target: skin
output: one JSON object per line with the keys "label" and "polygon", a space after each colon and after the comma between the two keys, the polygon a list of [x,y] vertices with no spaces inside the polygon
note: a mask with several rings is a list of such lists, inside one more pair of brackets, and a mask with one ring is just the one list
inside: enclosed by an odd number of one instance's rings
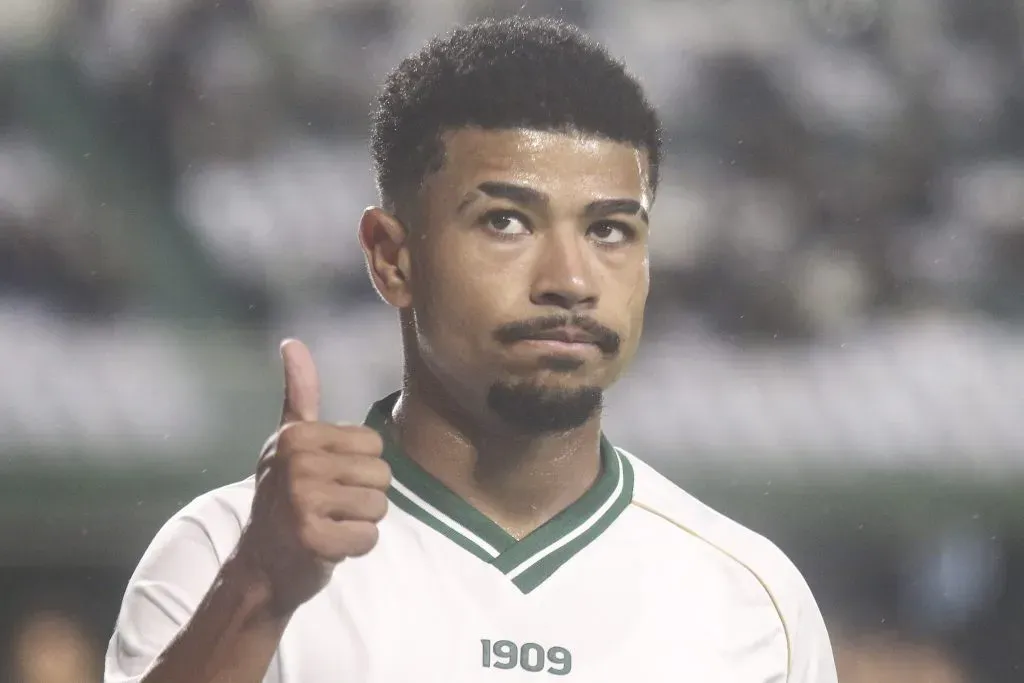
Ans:
{"label": "skin", "polygon": [[[640,336],[649,280],[646,215],[651,202],[645,157],[629,146],[585,137],[526,131],[485,132],[466,129],[447,136],[444,167],[427,178],[420,195],[417,224],[411,233],[391,214],[377,207],[364,212],[359,233],[373,282],[384,299],[400,311],[406,359],[403,397],[394,410],[393,428],[408,456],[518,538],[527,534],[579,498],[599,476],[599,412],[572,428],[555,431],[523,429],[489,408],[487,398],[494,384],[527,385],[552,397],[612,385],[634,355]],[[308,347],[290,339],[281,348],[285,380],[282,418],[258,465],[251,517],[232,556],[224,563],[191,619],[141,679],[147,683],[257,683],[263,679],[292,614],[326,585],[336,563],[371,552],[379,538],[377,523],[385,516],[391,471],[382,458],[382,436],[362,425],[339,425],[320,420],[320,382]],[[503,342],[494,337],[502,326],[552,315],[584,317],[617,334],[621,342],[614,352],[587,344],[553,345],[535,341]]]}
{"label": "skin", "polygon": [[[652,201],[645,156],[630,145],[586,136],[524,130],[490,131],[465,129],[445,135],[445,163],[424,182],[418,201],[416,225],[410,231],[390,213],[375,207],[364,212],[359,233],[373,283],[384,300],[401,311],[406,362],[405,389],[393,416],[396,434],[407,454],[456,493],[518,537],[528,534],[581,496],[599,475],[599,413],[579,427],[558,433],[535,434],[509,426],[487,406],[488,389],[495,383],[528,384],[554,392],[609,387],[627,366],[639,343],[649,285],[648,214]],[[505,324],[552,316],[583,315],[616,333],[622,341],[616,354],[604,354],[591,343],[566,350],[528,342],[505,344],[495,341],[494,332]],[[550,368],[550,358],[562,355],[579,366],[570,371]]]}

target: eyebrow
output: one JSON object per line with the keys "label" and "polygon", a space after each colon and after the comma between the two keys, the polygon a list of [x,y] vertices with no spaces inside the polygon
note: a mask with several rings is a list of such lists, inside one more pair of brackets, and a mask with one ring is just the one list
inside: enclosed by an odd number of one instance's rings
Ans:
{"label": "eyebrow", "polygon": [[[478,192],[493,198],[504,199],[522,205],[537,208],[547,208],[550,203],[550,196],[529,187],[498,181],[487,181],[480,184],[464,198],[457,209],[459,213],[475,200]],[[584,215],[591,219],[616,214],[638,215],[645,223],[649,223],[648,213],[640,202],[632,199],[604,199],[591,202],[584,209]]]}
{"label": "eyebrow", "polygon": [[589,218],[598,218],[615,214],[620,214],[637,215],[642,219],[644,223],[649,223],[649,218],[648,213],[641,203],[635,200],[629,199],[608,199],[591,202],[585,209],[584,214]]}

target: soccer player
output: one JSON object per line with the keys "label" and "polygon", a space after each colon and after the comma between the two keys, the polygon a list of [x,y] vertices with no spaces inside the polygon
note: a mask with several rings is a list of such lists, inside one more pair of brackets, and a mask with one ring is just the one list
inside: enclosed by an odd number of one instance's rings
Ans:
{"label": "soccer player", "polygon": [[572,27],[554,21],[517,19],[464,26],[402,62],[387,79],[373,116],[372,147],[382,206],[365,210],[357,231],[374,287],[396,311],[405,351],[402,389],[372,405],[363,425],[338,426],[318,412],[318,376],[309,350],[298,340],[283,343],[284,413],[251,478],[205,494],[175,515],[157,535],[131,578],[106,658],[106,683],[440,683],[561,680],[591,683],[833,683],[836,677],[828,636],[816,602],[799,572],[772,543],[704,506],[602,435],[602,392],[618,377],[638,347],[649,283],[648,216],[658,185],[661,125],[636,81],[600,47]]}

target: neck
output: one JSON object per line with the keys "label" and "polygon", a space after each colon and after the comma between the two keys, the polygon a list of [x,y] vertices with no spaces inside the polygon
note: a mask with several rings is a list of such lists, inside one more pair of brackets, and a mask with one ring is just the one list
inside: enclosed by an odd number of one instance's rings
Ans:
{"label": "neck", "polygon": [[408,457],[516,538],[521,538],[546,522],[577,500],[593,485],[600,473],[600,422],[596,417],[581,427],[565,433],[539,435],[525,435],[482,425],[452,400],[438,401],[440,391],[430,390],[407,378],[402,395],[393,412],[394,434]]}

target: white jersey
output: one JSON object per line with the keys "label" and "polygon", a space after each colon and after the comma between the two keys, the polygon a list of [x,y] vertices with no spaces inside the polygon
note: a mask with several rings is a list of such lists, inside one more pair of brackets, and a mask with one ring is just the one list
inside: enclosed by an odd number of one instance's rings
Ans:
{"label": "white jersey", "polygon": [[[825,625],[807,584],[792,563],[769,541],[706,507],[627,452],[602,443],[603,475],[579,501],[522,540],[516,540],[388,444],[385,453],[394,473],[388,514],[380,524],[379,543],[368,555],[339,564],[326,588],[299,609],[289,624],[265,679],[266,683],[458,683],[565,681],[583,683],[835,683],[837,678]],[[105,661],[105,683],[137,682],[198,606],[223,562],[230,556],[248,518],[255,485],[252,478],[202,495],[173,517],[156,536],[130,581]],[[366,424],[380,427],[393,397],[374,405]]]}

